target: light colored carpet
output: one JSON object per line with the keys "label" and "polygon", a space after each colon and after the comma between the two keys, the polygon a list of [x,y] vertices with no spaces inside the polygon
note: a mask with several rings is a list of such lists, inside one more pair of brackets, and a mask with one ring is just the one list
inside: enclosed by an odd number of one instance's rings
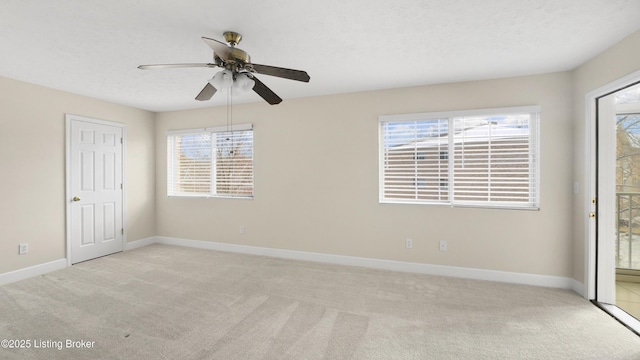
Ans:
{"label": "light colored carpet", "polygon": [[[574,292],[553,289],[339,266],[160,245],[146,247],[90,261],[53,273],[0,287],[0,339],[30,340],[30,349],[0,349],[1,359],[354,359],[640,359],[640,338]],[[66,340],[94,342],[91,349],[66,348]]]}

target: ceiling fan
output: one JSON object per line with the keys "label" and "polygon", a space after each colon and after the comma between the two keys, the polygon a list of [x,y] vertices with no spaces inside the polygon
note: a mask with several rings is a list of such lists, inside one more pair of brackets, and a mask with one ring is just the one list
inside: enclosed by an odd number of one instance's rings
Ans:
{"label": "ceiling fan", "polygon": [[283,100],[256,77],[256,73],[305,82],[309,82],[310,76],[304,71],[259,64],[252,63],[248,53],[236,47],[242,38],[241,34],[232,31],[228,31],[223,34],[225,40],[228,44],[206,37],[201,37],[213,50],[213,62],[209,63],[150,64],[137,66],[140,69],[153,69],[199,67],[213,68],[218,67],[225,69],[218,73],[208,82],[195,99],[201,101],[209,100],[219,90],[233,86],[238,86],[246,89],[250,88],[271,105],[279,104]]}

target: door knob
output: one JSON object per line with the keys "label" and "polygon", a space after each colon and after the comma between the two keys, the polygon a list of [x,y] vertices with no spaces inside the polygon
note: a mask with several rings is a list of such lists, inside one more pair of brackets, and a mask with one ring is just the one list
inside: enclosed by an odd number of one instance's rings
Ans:
{"label": "door knob", "polygon": [[81,197],[76,196],[71,199],[75,202],[82,200],[79,198]]}

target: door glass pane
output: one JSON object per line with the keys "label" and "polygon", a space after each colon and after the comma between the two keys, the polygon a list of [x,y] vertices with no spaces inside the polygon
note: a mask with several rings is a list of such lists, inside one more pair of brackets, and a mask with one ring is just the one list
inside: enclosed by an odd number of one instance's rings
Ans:
{"label": "door glass pane", "polygon": [[616,95],[616,207],[616,267],[622,269],[631,269],[640,270],[640,111],[634,112],[634,105],[640,104],[640,88],[636,87]]}

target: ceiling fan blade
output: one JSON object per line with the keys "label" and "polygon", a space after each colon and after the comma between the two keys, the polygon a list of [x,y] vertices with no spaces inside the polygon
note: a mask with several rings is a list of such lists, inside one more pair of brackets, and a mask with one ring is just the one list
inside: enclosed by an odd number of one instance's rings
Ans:
{"label": "ceiling fan blade", "polygon": [[283,100],[264,84],[260,81],[254,76],[251,76],[255,83],[253,89],[255,92],[271,105],[279,104]]}
{"label": "ceiling fan blade", "polygon": [[211,38],[203,37],[201,38],[213,49],[215,54],[222,59],[226,61],[232,59],[231,51],[227,45],[226,44]]}
{"label": "ceiling fan blade", "polygon": [[257,64],[251,64],[252,68],[258,73],[273,76],[294,80],[305,82],[309,82],[310,77],[305,71],[283,68],[265,65]]}
{"label": "ceiling fan blade", "polygon": [[157,69],[174,68],[178,68],[201,67],[206,67],[208,68],[217,67],[218,65],[214,63],[179,63],[177,64],[157,64],[139,65],[138,68],[143,70],[150,69]]}
{"label": "ceiling fan blade", "polygon": [[203,89],[201,91],[196,97],[195,99],[199,101],[206,101],[210,99],[217,92],[216,88],[209,83],[207,83]]}

